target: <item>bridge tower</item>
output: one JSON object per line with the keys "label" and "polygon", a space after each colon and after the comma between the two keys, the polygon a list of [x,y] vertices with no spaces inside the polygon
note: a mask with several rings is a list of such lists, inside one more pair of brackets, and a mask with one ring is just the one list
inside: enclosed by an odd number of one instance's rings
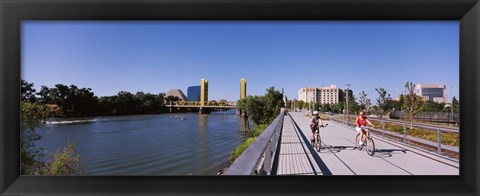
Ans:
{"label": "bridge tower", "polygon": [[247,85],[246,87],[247,83],[246,80],[243,78],[241,78],[240,81],[240,99],[242,99],[246,97],[246,93]]}
{"label": "bridge tower", "polygon": [[201,114],[208,113],[210,112],[205,109],[207,108],[203,108],[208,101],[208,80],[204,79],[201,79],[200,84],[200,109],[199,113]]}

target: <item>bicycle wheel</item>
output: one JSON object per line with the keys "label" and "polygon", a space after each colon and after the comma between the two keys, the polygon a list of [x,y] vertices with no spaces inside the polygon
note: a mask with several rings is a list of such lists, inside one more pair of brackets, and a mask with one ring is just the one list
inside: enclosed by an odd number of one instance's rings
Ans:
{"label": "bicycle wheel", "polygon": [[375,152],[375,145],[373,140],[374,139],[368,138],[367,145],[367,149],[366,149],[368,154],[371,156],[373,156]]}
{"label": "bicycle wheel", "polygon": [[320,152],[321,148],[321,138],[319,134],[317,134],[316,138],[317,136],[317,140],[316,145],[317,152]]}
{"label": "bicycle wheel", "polygon": [[359,132],[356,136],[355,143],[356,147],[358,150],[362,150],[363,146],[359,145],[360,138],[360,134]]}

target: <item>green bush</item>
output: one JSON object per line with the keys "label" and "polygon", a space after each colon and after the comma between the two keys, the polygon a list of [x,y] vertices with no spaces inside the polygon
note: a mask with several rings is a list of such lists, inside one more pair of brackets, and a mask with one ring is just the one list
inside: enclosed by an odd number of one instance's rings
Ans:
{"label": "green bush", "polygon": [[80,174],[80,156],[75,154],[75,144],[68,142],[62,151],[57,150],[56,154],[51,155],[50,158],[42,172],[43,175],[76,175]]}
{"label": "green bush", "polygon": [[249,138],[243,143],[239,145],[236,149],[232,150],[232,151],[229,157],[230,160],[233,161],[239,157],[249,146],[251,144],[255,141],[256,137],[252,137],[250,138]]}

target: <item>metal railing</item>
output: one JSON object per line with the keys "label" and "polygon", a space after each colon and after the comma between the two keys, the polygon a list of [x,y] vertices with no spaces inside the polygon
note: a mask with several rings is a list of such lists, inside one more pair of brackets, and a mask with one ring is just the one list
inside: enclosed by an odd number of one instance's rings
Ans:
{"label": "metal railing", "polygon": [[[403,139],[403,143],[407,145],[407,140],[408,140],[428,146],[432,147],[437,149],[437,155],[443,155],[441,150],[448,150],[454,152],[459,153],[459,146],[442,145],[441,138],[441,133],[453,133],[460,134],[458,129],[447,128],[436,126],[432,126],[416,124],[412,124],[407,122],[394,121],[390,120],[369,118],[371,122],[379,121],[382,127],[372,129],[372,130],[382,134],[378,135],[384,137],[388,135]],[[434,143],[433,141],[416,137],[407,135],[407,127],[414,127],[423,129],[426,131],[436,131],[436,140]],[[391,124],[402,125],[403,129],[402,133],[397,133],[393,131],[388,130],[384,129],[386,124]],[[350,127],[350,126],[354,126],[356,125],[349,120],[346,124],[344,118],[338,118],[331,116],[326,116],[329,118],[340,123],[345,124]]]}
{"label": "metal railing", "polygon": [[[205,101],[203,107],[216,107],[223,108],[221,107],[228,108],[236,108],[236,102],[217,101]],[[201,102],[199,101],[174,101],[176,102],[171,102],[165,105],[168,107],[201,107]]]}
{"label": "metal railing", "polygon": [[285,111],[282,109],[280,113],[274,120],[239,157],[235,160],[229,168],[225,171],[223,175],[270,175],[272,170],[273,160],[276,154],[279,139],[283,125],[284,115],[285,117]]}

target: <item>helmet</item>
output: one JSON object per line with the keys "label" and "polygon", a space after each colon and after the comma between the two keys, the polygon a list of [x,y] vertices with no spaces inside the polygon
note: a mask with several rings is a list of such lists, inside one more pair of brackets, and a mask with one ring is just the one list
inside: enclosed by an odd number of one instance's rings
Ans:
{"label": "helmet", "polygon": [[317,115],[318,113],[318,111],[314,111],[313,114],[313,115]]}

